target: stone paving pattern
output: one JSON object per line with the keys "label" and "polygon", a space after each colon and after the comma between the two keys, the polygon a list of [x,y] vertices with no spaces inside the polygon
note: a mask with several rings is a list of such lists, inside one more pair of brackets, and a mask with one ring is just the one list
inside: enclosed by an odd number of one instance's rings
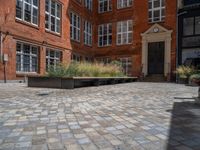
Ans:
{"label": "stone paving pattern", "polygon": [[0,84],[0,150],[91,150],[182,150],[200,150],[200,106],[194,104],[193,97],[197,96],[198,88],[181,85],[166,83],[131,83],[125,84],[84,88],[70,90],[29,88],[24,84]]}

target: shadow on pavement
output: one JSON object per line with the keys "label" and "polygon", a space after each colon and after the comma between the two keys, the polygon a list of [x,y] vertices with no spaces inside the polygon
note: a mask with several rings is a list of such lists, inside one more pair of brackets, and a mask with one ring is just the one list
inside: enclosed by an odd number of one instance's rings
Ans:
{"label": "shadow on pavement", "polygon": [[170,128],[168,141],[167,150],[185,149],[200,150],[200,105],[198,105],[193,102],[175,102],[173,108],[171,112],[172,113],[171,122]]}

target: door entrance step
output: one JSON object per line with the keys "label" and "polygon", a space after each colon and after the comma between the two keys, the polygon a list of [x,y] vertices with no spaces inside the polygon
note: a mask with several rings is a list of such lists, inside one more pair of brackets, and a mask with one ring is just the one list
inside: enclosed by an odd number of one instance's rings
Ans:
{"label": "door entrance step", "polygon": [[166,80],[163,74],[151,74],[153,75],[149,75],[144,78],[144,82],[166,82]]}

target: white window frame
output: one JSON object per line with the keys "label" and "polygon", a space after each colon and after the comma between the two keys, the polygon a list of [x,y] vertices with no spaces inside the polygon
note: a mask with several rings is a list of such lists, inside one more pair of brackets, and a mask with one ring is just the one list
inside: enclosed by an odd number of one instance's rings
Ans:
{"label": "white window frame", "polygon": [[[80,38],[81,24],[81,19],[79,15],[73,12],[70,12],[70,38],[75,41],[80,42]],[[75,30],[75,34],[74,32]]]}
{"label": "white window frame", "polygon": [[[26,73],[24,72],[31,73],[37,73],[38,69],[38,62],[39,54],[38,56],[39,52],[39,48],[40,47],[29,44],[20,42],[17,42],[16,47],[16,56],[17,58],[17,55],[20,55],[20,68],[18,71],[17,65],[18,63],[16,58],[16,71],[17,72],[21,72],[19,73],[23,72]],[[29,67],[30,71],[28,71],[24,70],[24,56],[29,56],[30,58],[29,63]],[[24,53],[24,45],[29,45],[30,47],[30,52],[28,53]],[[35,69],[37,70],[33,71],[33,69],[32,65],[33,67],[32,60],[34,58],[36,58],[37,62],[37,64],[35,64],[36,68]],[[32,48],[36,48],[37,49],[37,53],[36,54],[32,53]],[[21,48],[19,52],[17,49],[17,44],[20,44],[21,46]]]}
{"label": "white window frame", "polygon": [[[30,0],[30,3],[28,3],[24,0],[16,0],[16,10],[17,8],[17,1],[21,2],[22,4],[21,17],[23,18],[18,18],[16,13],[16,19],[19,20],[23,21],[27,23],[31,24],[35,26],[38,26],[39,22],[39,2],[41,1],[38,0],[37,2],[38,6],[36,6],[33,4],[33,0]],[[31,13],[30,16],[31,14],[31,18],[30,22],[25,20],[25,5],[29,5],[31,8]],[[37,23],[33,23],[33,9],[37,10]]]}
{"label": "white window frame", "polygon": [[[57,50],[46,48],[46,70],[47,70],[51,67],[51,63],[50,65],[51,61],[49,60],[53,60],[54,61],[53,65],[54,69],[55,69],[57,65],[61,62],[61,57],[62,55],[60,50]],[[54,54],[54,55],[52,58],[50,54],[52,51]],[[57,57],[57,53],[58,55],[60,57]]]}
{"label": "white window frame", "polygon": [[133,63],[132,62],[132,58],[130,57],[122,57],[121,59],[120,57],[121,66],[122,64],[123,71],[126,76],[130,76],[133,75],[129,72],[132,71],[128,69],[131,69],[129,67],[131,66],[132,68]]}
{"label": "white window frame", "polygon": [[[117,43],[116,41],[117,45],[131,44],[133,40],[133,21],[131,20],[125,20],[127,21],[123,21],[117,22],[117,39],[116,37]],[[131,39],[131,40],[129,39],[130,37]],[[125,28],[124,26],[125,24]],[[131,34],[131,38],[130,36]],[[120,36],[120,40],[119,38]]]}
{"label": "white window frame", "polygon": [[133,0],[117,0],[117,8],[119,9],[128,8],[126,7],[131,7],[133,4]]}
{"label": "white window frame", "polygon": [[73,58],[71,58],[73,62],[81,62],[82,60],[82,56],[78,54],[74,53],[73,53],[71,57]]}
{"label": "white window frame", "polygon": [[[48,6],[48,12],[46,9],[46,0],[45,1],[45,29],[48,31],[53,32],[59,34],[61,33],[61,25],[62,9],[62,5],[56,1],[52,0],[47,0],[49,1]],[[51,9],[51,5],[52,1],[55,2],[55,15],[53,15]],[[54,19],[55,23],[55,30],[52,30],[51,27],[51,19],[53,16],[55,20]],[[60,16],[56,15],[58,14],[58,11],[60,11]],[[48,17],[48,22],[46,19],[46,14]],[[58,4],[60,7],[59,6],[60,10],[58,10]],[[47,29],[46,24],[48,24],[48,28]],[[59,27],[57,23],[59,22]]]}
{"label": "white window frame", "polygon": [[84,23],[84,44],[90,46],[92,46],[92,24],[88,21],[85,20]]}
{"label": "white window frame", "polygon": [[[102,24],[98,26],[98,46],[100,47],[111,46],[112,44],[112,23],[108,23],[106,24]],[[104,44],[105,39],[103,38],[107,37],[106,43]],[[109,38],[111,35],[111,42],[110,44]],[[100,40],[102,37],[102,42],[100,45]],[[111,32],[108,31],[110,31],[109,27],[110,28],[111,26]],[[103,28],[102,29],[102,30],[99,29]],[[106,33],[103,32],[106,31]]]}
{"label": "white window frame", "polygon": [[92,10],[93,0],[84,0],[85,7],[89,10],[91,11]]}
{"label": "white window frame", "polygon": [[[153,23],[156,22],[160,22],[164,21],[165,17],[166,6],[165,5],[165,0],[149,0],[148,1],[149,4],[148,4],[150,8],[149,9],[148,11],[150,16],[151,13],[151,18],[149,15],[148,19],[149,17],[149,22]],[[157,18],[154,17],[154,13],[155,11],[159,11],[159,17],[157,19],[159,20],[154,20]],[[160,1],[160,6],[158,7],[154,7],[154,5],[155,1]],[[164,12],[164,14],[162,14],[162,9]]]}
{"label": "white window frame", "polygon": [[[98,0],[98,11],[99,13],[103,13],[107,12],[112,11],[112,0]],[[107,6],[105,9],[105,5],[107,2]],[[102,10],[101,8],[102,5]]]}

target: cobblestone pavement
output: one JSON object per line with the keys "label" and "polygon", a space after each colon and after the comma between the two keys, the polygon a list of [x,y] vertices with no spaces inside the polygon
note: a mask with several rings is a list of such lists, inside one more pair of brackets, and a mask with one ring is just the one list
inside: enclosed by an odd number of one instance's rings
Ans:
{"label": "cobblestone pavement", "polygon": [[181,85],[164,83],[132,83],[107,86],[83,88],[72,90],[44,89],[36,88],[29,88],[22,84],[0,84],[0,150],[25,150],[29,149],[36,150],[93,150],[99,149],[106,150],[195,150],[200,150],[200,107],[193,103],[194,101],[193,97],[197,96],[198,88]]}

